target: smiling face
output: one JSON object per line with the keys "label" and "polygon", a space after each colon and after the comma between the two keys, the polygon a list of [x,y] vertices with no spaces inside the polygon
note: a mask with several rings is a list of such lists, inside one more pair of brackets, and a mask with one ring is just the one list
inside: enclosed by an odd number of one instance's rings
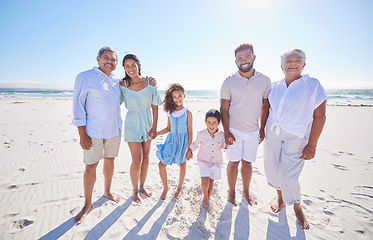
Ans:
{"label": "smiling face", "polygon": [[205,121],[205,123],[207,127],[209,133],[213,135],[214,134],[218,131],[218,127],[220,123],[217,119],[218,118],[212,117],[207,117]]}
{"label": "smiling face", "polygon": [[253,67],[253,62],[254,62],[256,57],[252,52],[250,49],[244,49],[236,53],[236,58],[235,62],[239,70],[244,73],[249,72]]}
{"label": "smiling face", "polygon": [[139,76],[139,72],[140,66],[132,59],[126,59],[123,65],[127,75],[132,78],[135,77]]}
{"label": "smiling face", "polygon": [[177,107],[177,111],[178,110],[183,107],[183,103],[185,96],[185,94],[180,90],[174,90],[172,93],[172,98]]}
{"label": "smiling face", "polygon": [[301,74],[303,69],[305,65],[302,58],[299,54],[294,53],[287,56],[283,64],[281,65],[282,69],[287,77],[294,78],[296,79],[301,77]]}
{"label": "smiling face", "polygon": [[117,60],[115,53],[111,51],[104,51],[101,57],[97,57],[98,65],[99,65],[99,69],[107,75],[110,76],[112,72],[116,69],[117,63],[118,63]]}

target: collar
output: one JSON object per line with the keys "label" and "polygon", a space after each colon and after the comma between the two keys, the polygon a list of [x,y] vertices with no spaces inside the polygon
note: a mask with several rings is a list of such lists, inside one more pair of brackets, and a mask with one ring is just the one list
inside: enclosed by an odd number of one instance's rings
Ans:
{"label": "collar", "polygon": [[[293,81],[294,82],[298,81],[302,81],[304,82],[308,80],[309,79],[310,79],[309,75],[308,74],[304,74],[306,75],[303,75],[299,78]],[[286,86],[286,82],[284,77],[281,81],[281,84],[285,86]]]}
{"label": "collar", "polygon": [[206,127],[205,132],[206,134],[212,138],[213,138],[218,134],[219,130],[218,128],[217,130],[214,135],[214,136],[211,134],[210,133]]}
{"label": "collar", "polygon": [[97,67],[95,65],[92,70],[97,74],[100,75],[104,75],[111,78],[114,77],[116,76],[112,73],[110,76],[108,76]]}
{"label": "collar", "polygon": [[239,70],[232,76],[237,80],[250,80],[259,76],[260,74],[259,72],[254,69],[254,73],[253,75],[250,79],[246,79],[248,78],[242,76],[239,71]]}

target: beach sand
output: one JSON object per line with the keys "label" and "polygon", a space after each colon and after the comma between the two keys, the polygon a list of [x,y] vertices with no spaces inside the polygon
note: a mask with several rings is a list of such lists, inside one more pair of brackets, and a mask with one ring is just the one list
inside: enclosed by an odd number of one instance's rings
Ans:
{"label": "beach sand", "polygon": [[[242,187],[240,173],[237,182],[237,208],[227,202],[226,159],[221,180],[216,181],[208,210],[201,207],[202,196],[198,166],[195,158],[189,161],[182,195],[177,199],[171,198],[178,181],[178,165],[167,167],[171,189],[165,201],[158,200],[163,188],[158,172],[158,160],[155,155],[155,144],[162,142],[167,135],[159,136],[152,144],[147,185],[153,192],[153,197],[144,198],[141,205],[132,203],[132,191],[129,174],[131,159],[127,144],[123,142],[116,163],[112,189],[121,196],[121,200],[117,205],[103,197],[103,184],[102,163],[98,166],[97,177],[93,195],[94,207],[81,225],[75,226],[73,218],[80,210],[84,202],[82,178],[83,180],[84,167],[77,129],[72,124],[72,99],[27,99],[1,98],[0,103],[0,164],[2,173],[0,177],[0,239],[178,239],[369,239],[373,239],[373,107],[327,106],[327,122],[319,142],[316,158],[307,162],[300,178],[302,190],[302,205],[312,228],[306,231],[300,229],[291,206],[282,209],[279,214],[272,214],[269,206],[276,194],[275,190],[267,185],[263,165],[263,149],[259,147],[257,161],[253,165],[253,176],[250,188],[259,201],[257,206],[248,206],[241,194]],[[219,108],[219,100],[188,100],[184,103],[193,113],[194,135],[204,127],[204,113],[211,108]],[[167,116],[160,108],[158,130],[166,126]],[[123,118],[126,113],[122,105]]]}

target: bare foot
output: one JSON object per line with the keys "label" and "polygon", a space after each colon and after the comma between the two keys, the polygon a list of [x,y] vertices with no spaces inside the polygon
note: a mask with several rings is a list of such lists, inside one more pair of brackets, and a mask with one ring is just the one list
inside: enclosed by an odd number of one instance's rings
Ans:
{"label": "bare foot", "polygon": [[178,187],[174,195],[174,199],[175,198],[181,197],[180,196],[182,192],[182,188],[180,188]]}
{"label": "bare foot", "polygon": [[305,214],[304,214],[302,209],[299,203],[298,204],[294,204],[294,209],[298,224],[299,224],[301,229],[305,229],[306,230],[310,229],[310,227],[309,223],[306,218]]}
{"label": "bare foot", "polygon": [[237,206],[236,200],[235,197],[235,193],[232,194],[228,193],[228,196],[227,201],[231,203],[235,206]]}
{"label": "bare foot", "polygon": [[271,210],[275,213],[281,212],[279,211],[286,205],[282,199],[281,202],[277,196],[272,202],[270,208],[271,206]]}
{"label": "bare foot", "polygon": [[204,196],[203,198],[202,205],[203,207],[208,208],[209,201],[208,196]]}
{"label": "bare foot", "polygon": [[164,189],[160,197],[161,200],[165,200],[170,187],[168,186],[165,188]]}
{"label": "bare foot", "polygon": [[249,192],[249,190],[245,191],[243,191],[243,194],[242,192],[244,198],[245,198],[249,205],[254,206],[252,205],[257,205],[257,200],[256,196],[252,193]]}
{"label": "bare foot", "polygon": [[108,199],[113,201],[117,203],[120,201],[120,196],[114,193],[110,192],[109,193],[105,193],[104,196]]}
{"label": "bare foot", "polygon": [[133,193],[133,198],[135,203],[141,204],[142,202],[141,198],[138,191],[137,191]]}
{"label": "bare foot", "polygon": [[87,215],[91,209],[92,207],[92,203],[88,205],[84,205],[82,209],[76,216],[74,219],[75,223],[77,224],[81,224],[84,220]]}
{"label": "bare foot", "polygon": [[152,192],[148,190],[145,189],[147,188],[140,188],[139,191],[140,192],[144,194],[145,196],[150,197],[152,196]]}

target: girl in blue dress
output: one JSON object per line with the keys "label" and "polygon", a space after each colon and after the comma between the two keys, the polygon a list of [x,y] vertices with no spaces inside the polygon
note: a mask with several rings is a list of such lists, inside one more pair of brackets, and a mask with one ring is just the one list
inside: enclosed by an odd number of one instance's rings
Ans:
{"label": "girl in blue dress", "polygon": [[153,194],[150,191],[146,190],[144,186],[147,175],[149,163],[149,155],[151,144],[151,139],[156,138],[156,133],[158,117],[158,107],[161,103],[161,99],[157,91],[157,88],[150,85],[147,78],[141,76],[141,71],[139,59],[134,54],[127,54],[123,60],[123,66],[125,70],[125,77],[120,87],[121,93],[121,102],[124,102],[128,111],[126,115],[124,126],[124,139],[128,144],[131,153],[132,159],[130,170],[130,176],[133,187],[133,194],[134,202],[141,203],[140,192],[149,197]]}
{"label": "girl in blue dress", "polygon": [[184,89],[180,84],[171,84],[165,92],[165,98],[163,102],[164,109],[168,114],[168,122],[167,127],[157,133],[158,136],[169,132],[164,144],[158,144],[156,154],[160,161],[159,164],[159,170],[161,179],[164,186],[164,189],[159,199],[165,200],[169,187],[167,179],[167,175],[166,166],[174,163],[178,164],[180,168],[179,179],[179,183],[174,197],[178,197],[181,193],[182,187],[186,172],[186,160],[185,155],[193,139],[192,132],[192,113],[187,108],[183,106],[184,98],[185,98]]}

